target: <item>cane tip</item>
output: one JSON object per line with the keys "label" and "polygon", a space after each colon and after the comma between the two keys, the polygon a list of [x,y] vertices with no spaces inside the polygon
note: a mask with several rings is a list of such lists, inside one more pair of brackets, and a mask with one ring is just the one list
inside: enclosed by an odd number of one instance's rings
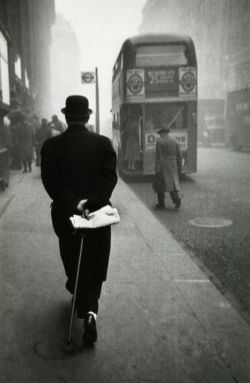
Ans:
{"label": "cane tip", "polygon": [[63,351],[67,353],[73,353],[75,350],[74,343],[73,345],[72,341],[70,341],[66,340],[63,346]]}

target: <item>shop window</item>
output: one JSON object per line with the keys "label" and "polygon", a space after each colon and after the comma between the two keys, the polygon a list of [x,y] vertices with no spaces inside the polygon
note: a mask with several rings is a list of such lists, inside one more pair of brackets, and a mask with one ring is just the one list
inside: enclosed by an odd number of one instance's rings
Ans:
{"label": "shop window", "polygon": [[9,79],[8,58],[8,48],[7,41],[1,32],[0,33],[0,100],[4,103],[9,105],[10,103],[10,98]]}
{"label": "shop window", "polygon": [[21,80],[22,75],[21,74],[21,60],[20,56],[17,56],[15,62],[15,75]]}
{"label": "shop window", "polygon": [[25,85],[28,90],[30,86],[29,83],[29,79],[28,74],[26,69],[25,72]]}

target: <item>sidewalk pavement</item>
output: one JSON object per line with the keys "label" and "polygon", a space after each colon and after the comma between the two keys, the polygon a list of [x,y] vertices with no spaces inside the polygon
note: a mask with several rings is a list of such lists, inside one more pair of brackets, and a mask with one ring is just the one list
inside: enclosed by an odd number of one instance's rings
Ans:
{"label": "sidewalk pavement", "polygon": [[[86,349],[72,358],[52,360],[40,355],[35,350],[40,340],[49,339],[52,344],[60,337],[65,336],[68,324],[69,298],[64,288],[64,274],[58,252],[58,244],[51,227],[49,212],[49,200],[43,190],[37,170],[16,184],[16,192],[0,221],[0,234],[3,239],[0,250],[1,283],[0,298],[3,303],[1,310],[1,343],[0,348],[2,359],[0,375],[2,383],[58,383],[62,382],[77,383],[219,383],[250,383],[250,329],[244,320],[193,261],[181,246],[156,218],[138,199],[124,182],[120,179],[112,199],[114,206],[118,208],[121,216],[121,223],[113,227],[112,247],[108,279],[104,285],[98,318],[98,329],[99,339],[93,351]],[[75,320],[75,334],[81,335],[83,325]]]}
{"label": "sidewalk pavement", "polygon": [[0,217],[1,217],[8,205],[14,197],[15,195],[16,185],[24,180],[25,174],[22,173],[22,170],[11,170],[10,173],[10,178],[9,185],[5,190],[1,190],[0,193]]}

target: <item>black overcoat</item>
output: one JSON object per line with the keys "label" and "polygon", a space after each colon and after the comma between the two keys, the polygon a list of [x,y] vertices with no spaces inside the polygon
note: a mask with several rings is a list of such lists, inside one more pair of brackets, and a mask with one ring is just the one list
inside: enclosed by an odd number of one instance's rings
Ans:
{"label": "black overcoat", "polygon": [[[91,211],[95,211],[105,205],[110,203],[110,197],[117,182],[116,165],[116,155],[109,139],[106,137],[89,131],[82,125],[75,124],[68,127],[66,131],[59,135],[48,139],[43,145],[41,152],[41,174],[43,183],[46,190],[53,201],[52,206],[52,221],[55,232],[59,238],[60,247],[70,244],[70,240],[72,237],[72,228],[69,217],[78,213],[76,207],[81,199],[87,199],[86,207]],[[85,273],[102,280],[106,280],[110,249],[110,227],[105,227],[99,229],[89,230],[85,242],[83,260]],[[63,249],[60,249],[62,254]]]}

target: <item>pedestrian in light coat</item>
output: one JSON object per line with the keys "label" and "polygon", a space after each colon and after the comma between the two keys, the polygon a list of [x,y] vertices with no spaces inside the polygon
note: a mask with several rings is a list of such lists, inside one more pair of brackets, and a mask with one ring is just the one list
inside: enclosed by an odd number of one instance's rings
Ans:
{"label": "pedestrian in light coat", "polygon": [[179,176],[181,173],[182,164],[181,161],[181,155],[179,146],[176,141],[169,137],[170,130],[166,127],[162,127],[161,129],[156,132],[160,134],[160,138],[157,139],[156,148],[156,155],[155,170],[156,172],[153,185],[153,188],[157,194],[158,199],[158,203],[156,207],[161,209],[165,209],[165,192],[169,192],[171,198],[174,203],[176,208],[179,208],[181,204],[180,191]]}
{"label": "pedestrian in light coat", "polygon": [[125,154],[124,159],[127,161],[128,165],[128,170],[132,171],[136,170],[136,163],[141,160],[140,159],[139,143],[138,138],[138,124],[136,120],[129,120],[127,127],[127,138]]}
{"label": "pedestrian in light coat", "polygon": [[[69,128],[64,132],[47,140],[43,145],[41,152],[41,173],[44,186],[52,200],[52,221],[55,232],[59,239],[60,252],[67,278],[66,287],[73,295],[80,245],[80,235],[74,232],[69,218],[75,214],[79,214],[87,217],[88,213],[99,209],[109,203],[110,198],[117,181],[116,168],[116,154],[108,138],[89,131],[85,126],[92,112],[88,105],[88,100],[82,96],[69,96],[66,100],[66,107],[62,109]],[[78,317],[85,319],[83,341],[91,343],[97,341],[96,320],[98,309],[98,303],[101,293],[102,283],[106,280],[109,260],[111,239],[111,226],[107,226],[87,231],[84,243],[83,260],[80,269],[78,291],[76,302]]]}

